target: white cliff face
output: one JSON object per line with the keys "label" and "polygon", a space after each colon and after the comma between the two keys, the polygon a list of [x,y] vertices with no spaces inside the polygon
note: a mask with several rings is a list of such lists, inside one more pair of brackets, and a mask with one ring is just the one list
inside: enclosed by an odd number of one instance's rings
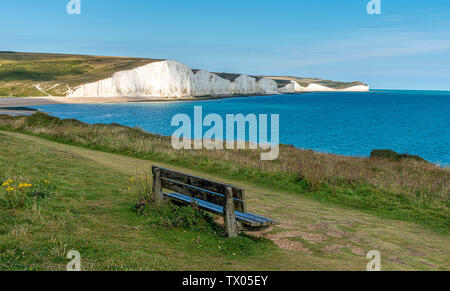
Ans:
{"label": "white cliff face", "polygon": [[278,89],[279,92],[282,93],[290,93],[301,92],[295,90],[298,89],[297,85],[300,86],[297,82],[293,81],[291,81],[285,86]]}
{"label": "white cliff face", "polygon": [[220,77],[217,75],[207,71],[198,71],[193,78],[193,87],[192,96],[200,97],[201,96],[217,96],[232,95],[232,83],[229,81]]}
{"label": "white cliff face", "polygon": [[262,78],[256,82],[256,89],[257,93],[266,94],[278,94],[278,87],[277,83],[273,80],[268,78]]}
{"label": "white cliff face", "polygon": [[[277,84],[274,80],[267,78],[258,79],[247,75],[241,75],[232,82],[213,73],[200,70],[195,73],[187,66],[181,63],[175,61],[167,60],[168,61],[155,62],[130,70],[117,72],[110,78],[83,85],[68,93],[68,97],[147,97],[170,98],[182,98],[206,96],[221,96],[267,94],[325,91],[337,91],[337,90],[316,84],[310,84],[305,88],[293,80],[289,84],[282,88],[278,88]],[[369,91],[368,86],[355,86],[342,91]]]}
{"label": "white cliff face", "polygon": [[297,92],[303,92],[308,90],[307,87],[304,87],[297,82],[293,81],[294,85],[294,91]]}
{"label": "white cliff face", "polygon": [[337,91],[339,90],[331,88],[318,84],[310,83],[305,89],[304,87],[304,91],[309,92],[328,92]]}
{"label": "white cliff face", "polygon": [[350,92],[368,92],[370,91],[370,87],[366,85],[360,85],[351,87],[341,90],[341,91]]}
{"label": "white cliff face", "polygon": [[366,85],[362,85],[354,86],[348,88],[342,89],[336,89],[328,87],[318,84],[311,83],[306,87],[301,87],[301,92],[366,92],[370,91],[370,87]]}
{"label": "white cliff face", "polygon": [[157,62],[145,65],[132,70],[117,72],[110,78],[78,87],[68,96],[73,97],[141,97],[145,96],[164,97],[172,97],[179,98],[191,96],[193,73],[189,67],[178,62],[172,61],[164,61],[162,62]]}
{"label": "white cliff face", "polygon": [[279,92],[286,93],[309,92],[366,92],[370,91],[370,87],[366,85],[360,85],[347,88],[343,89],[336,89],[325,86],[318,84],[312,83],[305,87],[301,86],[298,82],[294,81],[291,81],[290,83],[283,87],[278,90]]}
{"label": "white cliff face", "polygon": [[233,81],[232,86],[232,91],[234,95],[245,94],[256,94],[256,78],[251,77],[247,75],[241,75]]}
{"label": "white cliff face", "polygon": [[149,97],[172,98],[181,98],[205,96],[220,96],[241,95],[264,94],[274,94],[278,92],[276,82],[267,78],[263,78],[257,81],[256,78],[245,75],[241,75],[232,82],[210,72],[201,70],[195,73],[187,66],[178,62],[168,60],[145,65],[132,70],[117,72],[110,78],[81,86],[69,93],[68,97]]}

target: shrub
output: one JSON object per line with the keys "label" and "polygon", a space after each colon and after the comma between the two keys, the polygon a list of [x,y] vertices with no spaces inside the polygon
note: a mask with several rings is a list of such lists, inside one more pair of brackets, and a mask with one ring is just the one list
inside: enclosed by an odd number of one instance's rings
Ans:
{"label": "shrub", "polygon": [[32,115],[26,118],[25,125],[28,126],[50,126],[59,122],[60,120],[59,118],[44,114],[44,113],[38,111]]}
{"label": "shrub", "polygon": [[371,159],[377,159],[375,158],[383,159],[387,159],[395,161],[399,161],[405,159],[420,161],[424,162],[426,161],[422,158],[418,156],[406,154],[401,154],[394,152],[396,151],[388,150],[373,150],[370,156]]}

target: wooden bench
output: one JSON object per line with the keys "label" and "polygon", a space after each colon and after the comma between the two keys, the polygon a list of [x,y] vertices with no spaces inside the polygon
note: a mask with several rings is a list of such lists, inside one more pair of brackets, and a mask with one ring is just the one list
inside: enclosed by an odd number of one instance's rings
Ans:
{"label": "wooden bench", "polygon": [[[226,230],[229,237],[233,237],[237,236],[239,228],[244,228],[248,230],[255,230],[268,227],[275,224],[279,224],[278,222],[268,218],[247,212],[245,200],[244,190],[234,186],[216,182],[159,167],[153,165],[152,169],[153,177],[153,191],[160,201],[167,199],[176,203],[196,205],[200,209],[219,215],[223,215]],[[166,193],[163,189],[171,191]]]}

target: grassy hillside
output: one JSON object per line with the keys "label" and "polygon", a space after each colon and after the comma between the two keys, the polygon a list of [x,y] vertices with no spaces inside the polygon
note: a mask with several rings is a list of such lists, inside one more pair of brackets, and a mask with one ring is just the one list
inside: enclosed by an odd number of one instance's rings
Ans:
{"label": "grassy hillside", "polygon": [[127,58],[94,56],[76,55],[52,54],[22,53],[10,52],[0,52],[0,96],[12,96],[16,97],[39,96],[65,96],[68,89],[84,84],[111,77],[116,71],[129,70],[158,60],[149,59]]}
{"label": "grassy hillside", "polygon": [[[385,219],[356,210],[317,202],[312,199],[270,187],[257,185],[241,177],[223,179],[222,175],[207,174],[194,167],[189,168],[63,144],[27,135],[0,130],[0,182],[9,181],[13,187],[26,183],[24,190],[5,191],[12,186],[0,186],[0,270],[65,270],[67,262],[66,255],[72,248],[81,252],[82,270],[365,270],[367,262],[366,253],[374,248],[382,253],[382,270],[448,270],[450,247],[449,234],[435,232],[417,224]],[[260,234],[271,239],[274,243],[259,239],[241,238],[229,240],[213,233],[187,228],[166,228],[152,224],[153,217],[138,215],[134,209],[136,199],[128,189],[130,178],[145,174],[153,163],[191,174],[245,187],[249,210],[278,219],[282,222],[280,226]],[[46,131],[41,127],[41,135]],[[116,135],[120,128],[115,128]]]}
{"label": "grassy hillside", "polygon": [[[0,97],[22,97],[53,96],[65,96],[69,88],[74,88],[80,85],[111,77],[115,72],[132,69],[153,62],[161,60],[138,58],[129,58],[113,57],[78,55],[54,54],[27,53],[13,52],[0,52]],[[325,80],[290,77],[271,77],[275,80],[282,83],[282,80],[295,80],[305,86],[312,82],[340,89],[362,84],[358,82],[349,83],[329,81]],[[233,81],[239,76],[239,74],[217,73],[224,78]]]}
{"label": "grassy hillside", "polygon": [[261,161],[259,151],[239,150],[216,151],[202,150],[192,150],[174,151],[171,146],[170,137],[155,136],[138,129],[134,129],[118,125],[90,125],[71,120],[63,120],[40,113],[27,117],[0,117],[0,127],[23,131],[51,138],[60,141],[132,156],[160,161],[197,169],[229,178],[239,178],[251,182],[313,198],[319,201],[361,210],[384,217],[416,222],[448,232],[450,226],[449,213],[450,169],[444,169],[424,161],[407,159],[361,158],[346,157],[301,150],[290,146],[281,146],[279,159],[275,161]]}

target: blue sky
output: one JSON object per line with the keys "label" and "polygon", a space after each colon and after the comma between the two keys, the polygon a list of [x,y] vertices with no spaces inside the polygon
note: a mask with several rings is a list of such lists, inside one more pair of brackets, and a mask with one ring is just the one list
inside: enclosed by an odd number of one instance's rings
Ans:
{"label": "blue sky", "polygon": [[366,11],[367,0],[227,0],[166,0],[162,1],[144,0],[82,0],[82,15],[67,15],[66,8],[67,0],[16,0],[1,2],[0,35],[0,50],[71,53],[175,59],[195,68],[219,71],[254,74],[291,75],[323,78],[346,81],[360,80],[369,83],[373,88],[388,89],[433,89],[450,90],[450,0],[381,0],[382,15],[369,15]]}

